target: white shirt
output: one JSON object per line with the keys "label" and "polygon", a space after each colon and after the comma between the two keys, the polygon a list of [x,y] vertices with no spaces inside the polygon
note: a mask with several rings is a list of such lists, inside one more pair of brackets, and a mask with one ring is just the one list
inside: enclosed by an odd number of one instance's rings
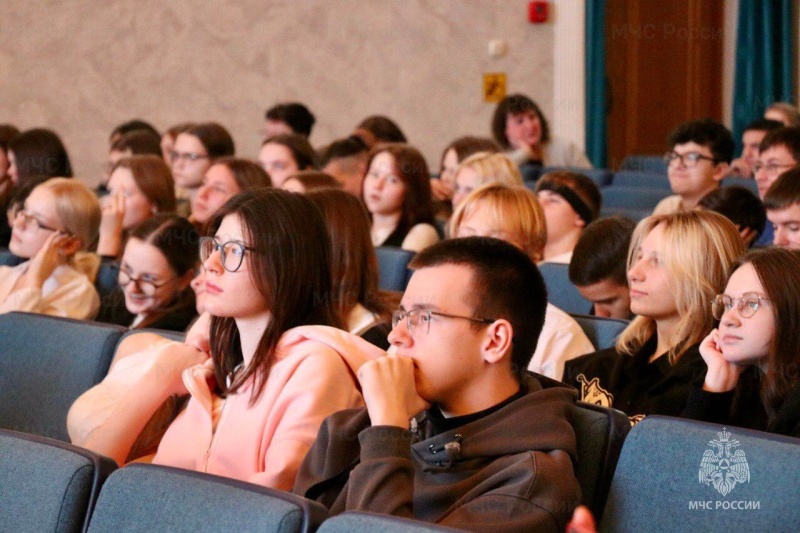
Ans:
{"label": "white shirt", "polygon": [[534,355],[527,369],[557,380],[562,380],[565,362],[582,355],[596,351],[578,323],[569,315],[549,302],[546,308],[544,324]]}
{"label": "white shirt", "polygon": [[573,254],[572,250],[543,260],[537,264],[553,263],[560,264],[565,264],[569,265],[571,261]]}
{"label": "white shirt", "polygon": [[93,319],[99,310],[100,300],[97,292],[91,281],[83,274],[68,265],[59,265],[44,283],[41,289],[29,288],[13,290],[19,279],[28,269],[29,260],[15,267],[0,266],[0,314],[15,311],[28,312],[84,320]]}

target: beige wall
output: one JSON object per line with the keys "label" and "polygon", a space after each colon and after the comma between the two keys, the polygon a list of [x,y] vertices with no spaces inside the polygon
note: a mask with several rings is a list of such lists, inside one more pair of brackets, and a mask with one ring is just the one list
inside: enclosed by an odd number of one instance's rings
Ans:
{"label": "beige wall", "polygon": [[[508,73],[509,90],[525,92],[539,102],[548,117],[553,113],[553,26],[528,24],[526,0],[301,0],[173,1],[125,0],[103,3],[93,0],[48,1],[5,0],[0,21],[0,122],[12,122],[24,129],[45,125],[58,131],[68,146],[77,175],[95,183],[106,154],[108,133],[117,123],[136,116],[148,119],[160,129],[185,120],[217,120],[231,130],[240,156],[254,157],[259,145],[258,133],[264,109],[276,101],[297,100],[307,103],[319,119],[311,140],[317,146],[349,132],[357,121],[369,114],[384,113],[394,118],[434,165],[443,146],[459,134],[486,134],[493,105],[482,101],[482,73],[499,71]],[[493,59],[486,53],[489,39],[503,39],[509,44],[508,56]]]}

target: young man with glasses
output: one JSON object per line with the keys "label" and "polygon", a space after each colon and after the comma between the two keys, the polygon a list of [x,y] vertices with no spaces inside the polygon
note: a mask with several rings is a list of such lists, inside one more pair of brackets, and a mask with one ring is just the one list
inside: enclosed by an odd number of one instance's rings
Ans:
{"label": "young man with glasses", "polygon": [[581,497],[573,469],[576,442],[568,415],[576,396],[573,390],[541,377],[534,378],[526,370],[544,321],[546,293],[541,275],[526,254],[514,246],[493,238],[470,237],[441,242],[420,252],[410,264],[415,272],[393,318],[394,327],[389,338],[397,353],[365,364],[357,373],[367,408],[339,412],[326,419],[297,476],[294,492],[324,504],[334,514],[354,510],[401,516],[458,528],[499,531],[563,531],[571,511]]}
{"label": "young man with glasses", "polygon": [[664,159],[668,166],[668,177],[673,195],[662,200],[653,211],[653,215],[660,215],[691,211],[704,195],[718,187],[720,182],[728,173],[734,150],[734,142],[730,131],[723,125],[710,119],[682,123],[668,136],[668,143],[671,147]]}
{"label": "young man with glasses", "polygon": [[[754,166],[754,174],[760,198],[766,203],[767,192],[780,175],[800,164],[800,128],[783,127],[769,132],[762,141],[759,147],[758,161]],[[772,244],[775,239],[773,223],[768,223],[754,246],[767,246]]]}

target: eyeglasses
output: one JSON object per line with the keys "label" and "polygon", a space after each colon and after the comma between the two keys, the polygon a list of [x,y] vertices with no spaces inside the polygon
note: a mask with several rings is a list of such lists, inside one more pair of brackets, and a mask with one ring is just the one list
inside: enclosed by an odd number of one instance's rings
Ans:
{"label": "eyeglasses", "polygon": [[147,296],[154,296],[158,289],[166,285],[175,279],[175,278],[163,281],[154,278],[148,274],[145,274],[138,278],[133,277],[131,273],[121,267],[118,276],[118,282],[119,286],[124,288],[133,282],[140,291]]}
{"label": "eyeglasses", "polygon": [[753,170],[754,174],[758,172],[763,169],[769,174],[776,174],[780,168],[788,168],[796,166],[795,164],[789,164],[767,163],[766,164],[758,162],[753,165]]}
{"label": "eyeglasses", "polygon": [[34,232],[40,229],[47,231],[54,232],[61,231],[59,230],[48,226],[44,224],[32,215],[28,213],[24,210],[20,210],[16,212],[14,217],[15,219],[21,216],[23,224],[26,228],[31,227]]}
{"label": "eyeglasses", "polygon": [[680,160],[680,163],[687,168],[695,168],[701,160],[706,160],[714,162],[716,158],[705,156],[697,152],[689,152],[685,154],[680,154],[673,151],[665,154],[663,158],[664,162],[669,166],[675,159]]}
{"label": "eyeglasses", "polygon": [[258,251],[254,248],[246,245],[239,241],[230,241],[223,243],[217,243],[215,239],[211,237],[202,237],[199,242],[200,246],[200,257],[203,264],[215,251],[219,251],[223,268],[227,271],[232,272],[236,272],[240,268],[244,258],[245,251]]}
{"label": "eyeglasses", "polygon": [[716,296],[712,303],[712,313],[715,319],[721,320],[725,313],[731,310],[735,305],[739,314],[743,318],[750,318],[755,314],[761,305],[761,301],[769,301],[769,299],[760,296],[752,291],[744,294],[739,298],[733,298],[725,294],[721,294]]}
{"label": "eyeglasses", "polygon": [[421,320],[425,328],[425,333],[429,333],[431,318],[432,315],[448,318],[461,319],[467,320],[488,325],[493,323],[496,319],[489,319],[463,316],[455,315],[434,311],[427,309],[414,309],[407,311],[399,308],[392,313],[392,324],[394,329],[405,317],[409,333],[412,333]]}
{"label": "eyeglasses", "polygon": [[170,151],[169,156],[171,161],[175,162],[181,159],[192,162],[196,161],[200,159],[206,159],[210,157],[208,155],[200,154],[189,152],[184,152]]}

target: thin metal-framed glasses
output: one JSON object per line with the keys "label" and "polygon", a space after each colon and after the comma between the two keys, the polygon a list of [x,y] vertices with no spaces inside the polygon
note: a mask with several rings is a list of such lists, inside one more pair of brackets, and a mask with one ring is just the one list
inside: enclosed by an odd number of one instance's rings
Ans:
{"label": "thin metal-framed glasses", "polygon": [[697,152],[690,152],[682,154],[673,151],[665,154],[663,158],[664,162],[669,166],[675,159],[680,160],[681,164],[687,168],[692,168],[696,167],[700,160],[706,160],[714,162],[717,161],[712,157],[705,156]]}
{"label": "thin metal-framed glasses", "polygon": [[770,301],[769,299],[761,296],[753,292],[749,292],[744,294],[739,298],[734,298],[728,295],[724,294],[717,295],[712,302],[712,313],[715,319],[720,320],[726,312],[730,311],[735,306],[739,314],[743,318],[749,318],[755,315],[760,306],[762,301]]}
{"label": "thin metal-framed glasses", "polygon": [[447,318],[462,319],[487,325],[492,324],[496,319],[480,318],[456,315],[435,311],[428,309],[418,309],[407,310],[397,309],[392,314],[392,325],[394,329],[405,318],[409,333],[413,333],[417,325],[422,322],[426,335],[430,328],[431,316],[439,316]]}
{"label": "thin metal-framed glasses", "polygon": [[54,232],[61,231],[55,228],[50,227],[42,223],[36,218],[32,215],[27,212],[23,209],[20,210],[15,213],[15,218],[22,217],[23,224],[27,228],[29,227],[33,229],[33,231],[37,231],[40,229],[47,231]]}
{"label": "thin metal-framed glasses", "polygon": [[127,286],[132,282],[136,285],[141,292],[147,296],[154,296],[158,289],[173,281],[175,278],[163,281],[152,278],[149,274],[145,274],[138,278],[135,277],[124,268],[120,268],[118,276],[118,285],[123,288]]}
{"label": "thin metal-framed glasses", "polygon": [[219,251],[223,268],[227,271],[232,272],[236,272],[241,267],[246,251],[258,251],[254,248],[246,245],[239,241],[230,241],[223,243],[219,243],[212,237],[201,237],[199,241],[200,254],[200,258],[203,263],[216,251]]}

